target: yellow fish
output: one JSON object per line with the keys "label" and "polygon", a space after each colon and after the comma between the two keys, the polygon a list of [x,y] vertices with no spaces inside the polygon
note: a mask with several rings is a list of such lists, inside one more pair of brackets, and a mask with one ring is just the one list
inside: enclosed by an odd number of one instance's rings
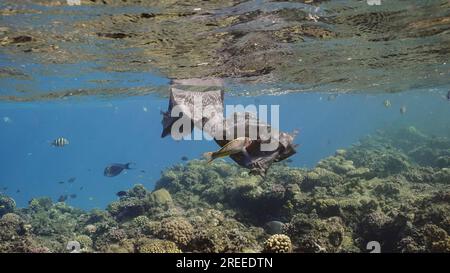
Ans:
{"label": "yellow fish", "polygon": [[208,163],[212,162],[214,159],[228,156],[242,152],[248,158],[250,157],[249,156],[246,150],[246,149],[252,142],[251,138],[245,137],[241,137],[233,140],[229,142],[216,152],[208,152],[203,154]]}

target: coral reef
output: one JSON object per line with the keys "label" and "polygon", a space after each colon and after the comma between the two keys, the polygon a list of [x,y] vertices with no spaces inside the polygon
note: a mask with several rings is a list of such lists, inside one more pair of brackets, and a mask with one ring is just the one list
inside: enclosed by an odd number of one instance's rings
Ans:
{"label": "coral reef", "polygon": [[144,239],[139,242],[137,248],[139,253],[181,253],[181,251],[174,242],[169,241],[165,240],[155,239]]}
{"label": "coral reef", "polygon": [[16,206],[15,201],[11,198],[5,195],[1,194],[0,195],[0,217],[1,217],[5,214],[13,212]]}
{"label": "coral reef", "polygon": [[275,164],[266,177],[252,176],[235,165],[219,160],[209,165],[200,160],[193,160],[167,169],[156,183],[154,191],[150,191],[138,184],[104,210],[95,209],[88,212],[73,208],[63,203],[53,203],[48,197],[31,199],[27,208],[16,208],[14,200],[4,195],[0,195],[0,252],[67,252],[66,246],[69,241],[79,241],[82,252],[164,253],[199,252],[217,253],[224,252],[367,252],[367,242],[379,241],[382,252],[450,252],[450,171],[449,160],[450,138],[429,137],[412,126],[405,129],[381,132],[363,139],[357,144],[320,161],[314,168],[308,169],[289,167],[283,164]]}

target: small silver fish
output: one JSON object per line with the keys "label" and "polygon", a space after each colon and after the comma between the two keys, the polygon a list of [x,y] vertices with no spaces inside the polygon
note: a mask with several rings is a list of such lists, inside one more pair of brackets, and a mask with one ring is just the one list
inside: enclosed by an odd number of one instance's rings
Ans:
{"label": "small silver fish", "polygon": [[400,113],[403,114],[405,114],[407,110],[406,106],[402,106],[400,109]]}
{"label": "small silver fish", "polygon": [[251,146],[252,141],[250,138],[246,137],[241,137],[233,140],[229,142],[216,152],[208,152],[203,154],[203,156],[207,159],[207,163],[209,163],[215,159],[228,156],[242,152],[249,158],[249,156],[246,150],[246,149],[250,144]]}
{"label": "small silver fish", "polygon": [[390,100],[386,99],[387,100],[383,100],[385,101],[383,102],[385,107],[387,108],[391,107],[391,103]]}
{"label": "small silver fish", "polygon": [[56,147],[64,147],[64,146],[69,144],[69,142],[66,138],[62,137],[60,137],[56,139],[50,144]]}

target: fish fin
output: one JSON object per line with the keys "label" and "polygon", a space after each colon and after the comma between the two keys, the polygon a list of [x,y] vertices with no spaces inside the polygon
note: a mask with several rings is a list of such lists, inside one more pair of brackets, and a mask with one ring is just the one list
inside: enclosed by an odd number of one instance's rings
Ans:
{"label": "fish fin", "polygon": [[207,152],[203,154],[203,157],[207,160],[207,164],[211,163],[214,159],[213,154],[213,152]]}
{"label": "fish fin", "polygon": [[249,166],[251,163],[251,157],[247,150],[245,149],[247,148],[243,148],[242,152],[244,156],[244,162],[245,166]]}
{"label": "fish fin", "polygon": [[222,151],[226,149],[226,148],[230,146],[235,142],[240,140],[240,138],[235,138],[237,139],[234,139],[225,144],[219,151]]}
{"label": "fish fin", "polygon": [[125,169],[130,169],[134,169],[134,167],[134,166],[133,167],[133,168],[129,166],[131,165],[136,165],[135,164],[134,162],[130,162],[126,164],[125,165]]}

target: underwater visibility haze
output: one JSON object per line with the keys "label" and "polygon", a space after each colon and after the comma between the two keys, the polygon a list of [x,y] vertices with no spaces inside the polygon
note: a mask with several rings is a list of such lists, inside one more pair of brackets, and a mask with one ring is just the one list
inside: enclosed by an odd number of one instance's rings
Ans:
{"label": "underwater visibility haze", "polygon": [[[2,0],[0,6],[0,252],[100,252],[141,253],[221,252],[270,253],[370,252],[369,242],[378,244],[381,252],[450,252],[450,2],[446,0],[417,1],[295,0],[227,0],[223,1],[179,0]],[[164,113],[176,100],[176,92],[199,97],[219,89],[220,105],[267,106],[271,111],[260,120],[287,134],[287,145],[281,139],[278,152],[265,154],[245,146],[231,151],[230,145],[222,157],[208,163],[204,153],[217,151],[224,145],[208,139],[175,140],[172,136],[162,137]],[[174,84],[178,79],[190,82],[180,90]],[[221,83],[208,86],[198,83],[202,80]],[[253,164],[263,164],[255,174]]]}

